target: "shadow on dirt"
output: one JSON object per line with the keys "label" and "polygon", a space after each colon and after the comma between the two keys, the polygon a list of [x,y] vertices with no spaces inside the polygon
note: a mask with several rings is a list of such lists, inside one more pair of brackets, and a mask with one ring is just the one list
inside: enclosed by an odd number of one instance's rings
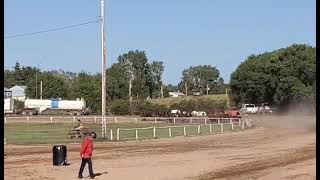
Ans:
{"label": "shadow on dirt", "polygon": [[103,174],[108,174],[108,172],[104,172],[100,173],[95,173],[95,178],[97,176],[101,176]]}

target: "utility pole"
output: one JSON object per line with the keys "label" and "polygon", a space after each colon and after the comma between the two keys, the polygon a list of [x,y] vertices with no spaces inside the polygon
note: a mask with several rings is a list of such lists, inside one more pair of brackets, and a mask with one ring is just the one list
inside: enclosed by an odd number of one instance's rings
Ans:
{"label": "utility pole", "polygon": [[38,70],[36,68],[36,90],[35,88],[36,96],[36,100],[37,98],[37,72]]}
{"label": "utility pole", "polygon": [[105,32],[104,21],[105,9],[104,4],[105,6],[104,0],[100,0],[101,15],[100,19],[101,35],[101,45],[102,55],[101,53],[102,61],[102,136],[103,138],[106,137],[106,132],[107,134],[106,127],[106,76],[105,78],[106,72],[106,57],[105,53],[106,49],[105,44]]}
{"label": "utility pole", "polygon": [[132,84],[132,80],[130,76],[129,83],[129,99],[131,102],[131,94]]}
{"label": "utility pole", "polygon": [[[38,80],[37,76],[38,72],[37,74],[38,70],[40,71],[40,67],[39,69],[40,64],[38,64],[38,68],[36,70],[36,84],[35,82],[36,86],[35,90],[36,94],[36,100],[38,98],[37,94],[38,95],[37,91],[38,93],[37,83],[38,85],[37,80]],[[40,61],[40,63],[41,63],[41,62]]]}
{"label": "utility pole", "polygon": [[131,94],[132,84],[132,77],[130,74],[129,85],[129,98],[130,110],[131,116],[132,114],[132,98]]}
{"label": "utility pole", "polygon": [[185,81],[185,89],[186,97],[188,95],[187,88],[187,83]]}
{"label": "utility pole", "polygon": [[161,85],[161,98],[164,98],[163,91],[163,85]]}
{"label": "utility pole", "polygon": [[227,102],[227,106],[229,109],[230,105],[228,93],[228,89],[226,88],[225,90]]}
{"label": "utility pole", "polygon": [[39,83],[41,83],[40,86],[40,98],[42,101],[42,81]]}

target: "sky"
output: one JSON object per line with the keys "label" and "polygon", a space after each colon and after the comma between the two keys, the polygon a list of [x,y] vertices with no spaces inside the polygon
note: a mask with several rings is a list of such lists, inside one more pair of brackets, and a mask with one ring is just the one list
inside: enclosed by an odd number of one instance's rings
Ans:
{"label": "sky", "polygon": [[[163,75],[163,83],[176,85],[180,82],[183,70],[191,66],[204,65],[210,65],[216,67],[227,84],[231,75],[240,63],[244,61],[249,55],[267,52],[286,47],[294,43],[304,43],[312,46],[316,46],[316,0],[267,0],[263,1],[251,0],[163,0],[159,1],[153,0],[106,0],[105,18],[106,34],[106,63],[108,67],[117,62],[118,56],[132,50],[145,51],[150,63],[155,60],[164,62],[165,69]],[[101,72],[101,36],[99,23],[93,23],[87,25],[35,35],[12,38],[4,38],[4,63],[5,69],[11,69],[18,61],[21,65],[37,67],[43,70],[61,70],[76,72],[84,71],[93,73]],[[44,1],[38,0],[4,0],[4,36],[29,33],[72,25],[95,20],[100,16],[100,0],[48,0]]]}

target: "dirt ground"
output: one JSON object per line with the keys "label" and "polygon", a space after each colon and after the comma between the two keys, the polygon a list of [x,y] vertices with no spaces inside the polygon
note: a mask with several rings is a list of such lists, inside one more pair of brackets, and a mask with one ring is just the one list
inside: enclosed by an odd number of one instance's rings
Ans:
{"label": "dirt ground", "polygon": [[[316,144],[315,117],[271,117],[252,117],[256,127],[247,131],[192,137],[177,137],[169,139],[162,139],[131,142],[121,142],[95,143],[93,159],[93,165],[95,173],[99,173],[96,179],[117,180],[185,180],[238,179],[316,179]],[[77,174],[80,164],[79,149],[81,144],[67,144],[69,166],[52,166],[52,145],[21,146],[5,145],[4,152],[4,179],[77,179]],[[301,118],[305,118],[304,123],[295,123]],[[84,176],[89,174],[86,166]]]}

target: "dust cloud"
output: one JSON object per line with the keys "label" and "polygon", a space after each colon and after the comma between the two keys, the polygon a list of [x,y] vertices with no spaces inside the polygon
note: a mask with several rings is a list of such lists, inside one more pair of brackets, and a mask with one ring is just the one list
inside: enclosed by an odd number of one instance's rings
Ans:
{"label": "dust cloud", "polygon": [[286,111],[285,113],[280,113],[272,115],[252,115],[251,118],[257,126],[273,128],[288,128],[301,129],[305,129],[309,131],[315,131],[316,129],[316,114],[315,107],[305,104],[301,104],[297,105],[291,105],[287,106]]}

